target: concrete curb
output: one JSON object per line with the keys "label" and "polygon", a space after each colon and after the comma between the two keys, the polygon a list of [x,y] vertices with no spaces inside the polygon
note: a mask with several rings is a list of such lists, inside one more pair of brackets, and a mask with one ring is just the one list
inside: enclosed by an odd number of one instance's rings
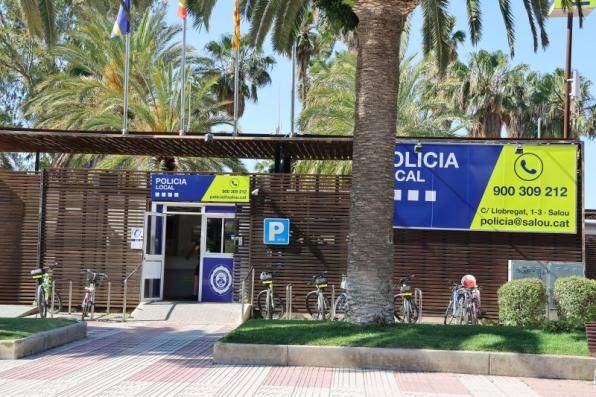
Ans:
{"label": "concrete curb", "polygon": [[74,324],[69,325],[38,333],[32,335],[25,338],[10,340],[4,340],[0,341],[0,359],[7,359],[12,360],[21,358],[30,355],[38,353],[78,340],[85,338],[87,335],[87,322],[79,322]]}
{"label": "concrete curb", "polygon": [[596,358],[585,357],[508,353],[418,349],[312,346],[241,344],[217,342],[214,346],[214,361],[218,364],[244,364],[282,366],[302,366],[336,368],[389,369],[398,370],[434,372],[445,372],[471,374],[582,380],[593,380],[596,367]]}

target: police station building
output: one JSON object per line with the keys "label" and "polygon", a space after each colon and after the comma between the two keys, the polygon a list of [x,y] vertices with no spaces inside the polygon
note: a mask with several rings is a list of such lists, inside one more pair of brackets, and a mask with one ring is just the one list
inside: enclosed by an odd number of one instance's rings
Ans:
{"label": "police station building", "polygon": [[[58,263],[54,275],[63,297],[72,282],[74,302],[79,300],[84,282],[82,268],[106,272],[111,279],[110,304],[114,307],[122,304],[127,279],[127,305],[133,307],[141,301],[168,300],[191,300],[199,302],[237,302],[242,284],[253,285],[255,294],[261,289],[258,278],[260,271],[275,271],[274,283],[282,296],[286,285],[293,284],[293,310],[301,312],[311,276],[325,271],[338,291],[342,274],[346,274],[351,177],[340,175],[301,175],[291,173],[292,162],[299,160],[351,160],[352,137],[295,136],[291,137],[260,135],[235,137],[221,133],[206,141],[203,135],[129,134],[19,130],[0,130],[0,151],[11,152],[122,154],[149,156],[183,156],[274,160],[273,173],[245,175],[75,169],[50,169],[34,172],[0,171],[0,224],[5,235],[0,240],[0,303],[32,303],[35,285],[28,272],[40,263]],[[448,302],[450,283],[469,273],[475,275],[482,289],[483,304],[493,318],[497,313],[496,289],[512,278],[537,276],[549,283],[568,273],[596,277],[595,213],[583,210],[583,155],[581,142],[442,139],[396,141],[393,214],[395,258],[394,279],[415,273],[413,286],[424,291],[424,314],[442,314]],[[98,305],[107,305],[108,295],[106,287],[98,290]]]}

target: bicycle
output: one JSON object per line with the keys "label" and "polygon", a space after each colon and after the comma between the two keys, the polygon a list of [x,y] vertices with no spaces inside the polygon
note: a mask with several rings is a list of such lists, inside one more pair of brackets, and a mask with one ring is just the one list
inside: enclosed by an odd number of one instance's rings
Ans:
{"label": "bicycle", "polygon": [[342,278],[340,286],[344,291],[340,294],[336,300],[335,305],[334,315],[334,320],[340,320],[339,313],[342,317],[340,318],[345,321],[345,314],[347,306],[347,300],[348,296],[346,291],[347,287],[347,278],[345,274],[342,274]]}
{"label": "bicycle", "polygon": [[462,323],[464,324],[477,325],[480,318],[482,318],[483,312],[481,308],[480,301],[480,290],[478,286],[475,286],[470,288],[464,288],[463,313]]}
{"label": "bicycle", "polygon": [[474,279],[474,282],[465,286],[460,283],[452,282],[451,285],[451,297],[444,316],[444,324],[452,324],[454,321],[459,324],[467,324],[474,325],[478,324],[478,320],[484,316],[484,311],[481,307],[480,291],[480,287],[477,286]]}
{"label": "bicycle", "polygon": [[81,319],[84,320],[86,315],[91,312],[95,304],[95,293],[97,288],[99,288],[103,280],[108,279],[108,275],[104,273],[96,272],[87,269],[80,272],[86,274],[86,281],[88,284],[85,288],[85,292],[83,300],[81,305],[82,313]]}
{"label": "bicycle", "polygon": [[267,320],[280,319],[284,316],[285,310],[283,301],[279,298],[274,296],[273,283],[273,279],[274,273],[270,272],[261,272],[260,277],[261,283],[267,287],[258,293],[257,298],[257,306],[262,317]]}
{"label": "bicycle", "polygon": [[460,284],[455,282],[451,282],[451,295],[449,303],[445,312],[444,319],[444,324],[447,325],[452,324],[456,320],[460,325],[463,321],[463,288]]}
{"label": "bicycle", "polygon": [[328,298],[324,294],[324,290],[328,285],[328,281],[325,274],[326,273],[312,276],[312,284],[317,289],[306,294],[305,303],[307,311],[312,318],[319,320],[325,320],[330,318],[330,304]]}
{"label": "bicycle", "polygon": [[416,323],[420,316],[420,310],[414,299],[414,294],[409,283],[415,276],[411,275],[406,277],[401,278],[393,288],[399,288],[400,292],[394,296],[394,313],[396,320],[402,323]]}
{"label": "bicycle", "polygon": [[[38,311],[41,318],[47,318],[48,307],[52,304],[52,299],[48,301],[47,297],[51,296],[53,269],[58,264],[54,264],[41,268],[35,269],[30,272],[33,279],[37,281],[37,284],[35,296],[35,303],[38,308]],[[55,314],[59,313],[62,307],[61,297],[57,289],[53,288],[53,307],[49,308],[50,313]]]}

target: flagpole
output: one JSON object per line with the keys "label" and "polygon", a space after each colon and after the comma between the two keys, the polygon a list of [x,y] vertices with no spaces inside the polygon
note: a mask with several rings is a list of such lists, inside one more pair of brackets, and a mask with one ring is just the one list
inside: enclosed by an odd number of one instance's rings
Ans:
{"label": "flagpole", "polygon": [[191,114],[192,94],[192,76],[189,76],[189,83],[188,108],[188,117],[187,115],[188,120],[187,127],[187,131],[190,131],[191,129]]}
{"label": "flagpole", "polygon": [[183,24],[182,55],[182,65],[181,78],[182,82],[181,87],[181,99],[180,122],[180,126],[179,135],[185,135],[184,123],[185,119],[185,94],[186,72],[186,16],[183,20]]}
{"label": "flagpole", "polygon": [[233,135],[236,136],[238,135],[238,125],[239,103],[239,51],[239,47],[237,47],[235,55],[235,59],[234,74],[235,72],[234,80],[235,78],[234,85],[234,126]]}
{"label": "flagpole", "polygon": [[295,42],[292,46],[291,55],[292,70],[291,89],[291,117],[290,136],[293,137],[295,133],[295,126],[294,128],[295,120],[295,103],[296,71],[296,45]]}
{"label": "flagpole", "polygon": [[129,78],[130,42],[130,38],[131,34],[130,32],[124,36],[126,36],[125,43],[125,61],[124,90],[124,102],[123,123],[123,127],[122,134],[128,134],[128,104],[129,100],[128,96]]}

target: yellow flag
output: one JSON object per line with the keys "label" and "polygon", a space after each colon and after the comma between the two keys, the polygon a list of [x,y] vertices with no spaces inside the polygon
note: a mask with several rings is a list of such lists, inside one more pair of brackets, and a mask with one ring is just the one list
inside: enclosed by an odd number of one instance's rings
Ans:
{"label": "yellow flag", "polygon": [[240,25],[239,4],[239,0],[235,0],[234,17],[234,23],[235,27],[232,46],[233,44],[233,50],[236,51],[238,50],[240,43]]}

